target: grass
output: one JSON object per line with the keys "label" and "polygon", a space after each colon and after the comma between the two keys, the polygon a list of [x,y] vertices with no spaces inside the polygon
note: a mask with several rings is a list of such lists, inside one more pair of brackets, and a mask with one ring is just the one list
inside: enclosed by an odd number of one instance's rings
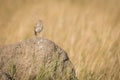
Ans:
{"label": "grass", "polygon": [[[67,64],[66,65],[64,60],[63,61],[63,56],[61,56],[61,54],[59,50],[61,49],[56,48],[54,55],[51,57],[47,55],[44,55],[44,58],[41,64],[38,65],[40,65],[38,70],[38,74],[34,75],[30,75],[28,80],[78,80],[75,75],[71,75],[72,70],[71,63],[70,65],[68,61],[66,61]],[[34,61],[34,63],[38,62],[39,61]],[[50,58],[52,59],[47,59]],[[65,65],[63,65],[64,63]]]}
{"label": "grass", "polygon": [[15,61],[11,61],[9,67],[9,73],[12,80],[16,79],[15,78],[16,70],[16,66],[14,62]]}
{"label": "grass", "polygon": [[[77,76],[80,80],[119,80],[120,78],[120,67],[119,69],[120,63],[120,13],[120,1],[118,0],[96,0],[92,1],[86,0],[68,0],[62,1],[58,0],[46,1],[41,0],[41,2],[36,0],[37,1],[27,1],[25,2],[21,0],[20,4],[15,7],[16,5],[11,2],[4,1],[5,6],[1,4],[0,12],[2,12],[0,18],[1,23],[0,26],[0,41],[1,41],[0,45],[3,45],[18,42],[22,40],[26,39],[26,36],[33,36],[33,27],[36,22],[40,19],[42,19],[44,23],[44,29],[40,36],[51,40],[55,42],[67,51],[70,58],[73,63],[76,70]],[[11,8],[7,7],[11,5]],[[18,4],[17,0],[15,3]],[[13,1],[15,0],[10,0]]]}

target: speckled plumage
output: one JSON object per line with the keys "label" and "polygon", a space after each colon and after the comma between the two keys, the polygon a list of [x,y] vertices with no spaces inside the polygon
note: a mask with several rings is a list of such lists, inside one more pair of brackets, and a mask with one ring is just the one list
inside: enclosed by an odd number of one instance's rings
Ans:
{"label": "speckled plumage", "polygon": [[35,25],[34,29],[34,33],[36,37],[43,29],[43,24],[41,20],[39,20],[39,22]]}

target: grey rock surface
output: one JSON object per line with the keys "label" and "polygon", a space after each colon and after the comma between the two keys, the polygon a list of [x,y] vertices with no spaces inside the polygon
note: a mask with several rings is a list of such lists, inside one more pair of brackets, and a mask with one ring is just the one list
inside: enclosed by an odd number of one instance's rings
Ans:
{"label": "grey rock surface", "polygon": [[33,38],[31,39],[30,39],[20,42],[16,44],[8,45],[0,48],[0,80],[77,80],[74,68],[67,54],[63,49],[58,46],[53,42],[49,40],[41,38]]}

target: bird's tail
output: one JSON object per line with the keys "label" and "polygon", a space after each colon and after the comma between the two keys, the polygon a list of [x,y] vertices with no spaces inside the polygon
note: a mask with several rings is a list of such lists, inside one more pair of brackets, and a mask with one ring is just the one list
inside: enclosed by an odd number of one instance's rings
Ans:
{"label": "bird's tail", "polygon": [[35,36],[37,36],[37,32],[35,30],[34,32]]}

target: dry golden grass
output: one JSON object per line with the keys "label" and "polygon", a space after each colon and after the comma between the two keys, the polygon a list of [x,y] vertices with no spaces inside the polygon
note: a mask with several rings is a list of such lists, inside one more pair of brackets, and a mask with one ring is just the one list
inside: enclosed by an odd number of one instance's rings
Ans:
{"label": "dry golden grass", "polygon": [[44,0],[39,1],[35,0],[34,1],[24,0],[3,0],[5,1],[0,0],[0,45],[3,45],[13,43],[29,38],[33,36],[33,28],[35,23],[40,19],[42,19],[44,23],[44,29],[40,36],[51,40],[55,42],[62,47],[67,51],[69,56],[75,67],[77,75],[80,80],[120,80],[120,27],[120,1],[118,0],[95,0],[91,1],[87,0],[54,0],[50,1]]}

